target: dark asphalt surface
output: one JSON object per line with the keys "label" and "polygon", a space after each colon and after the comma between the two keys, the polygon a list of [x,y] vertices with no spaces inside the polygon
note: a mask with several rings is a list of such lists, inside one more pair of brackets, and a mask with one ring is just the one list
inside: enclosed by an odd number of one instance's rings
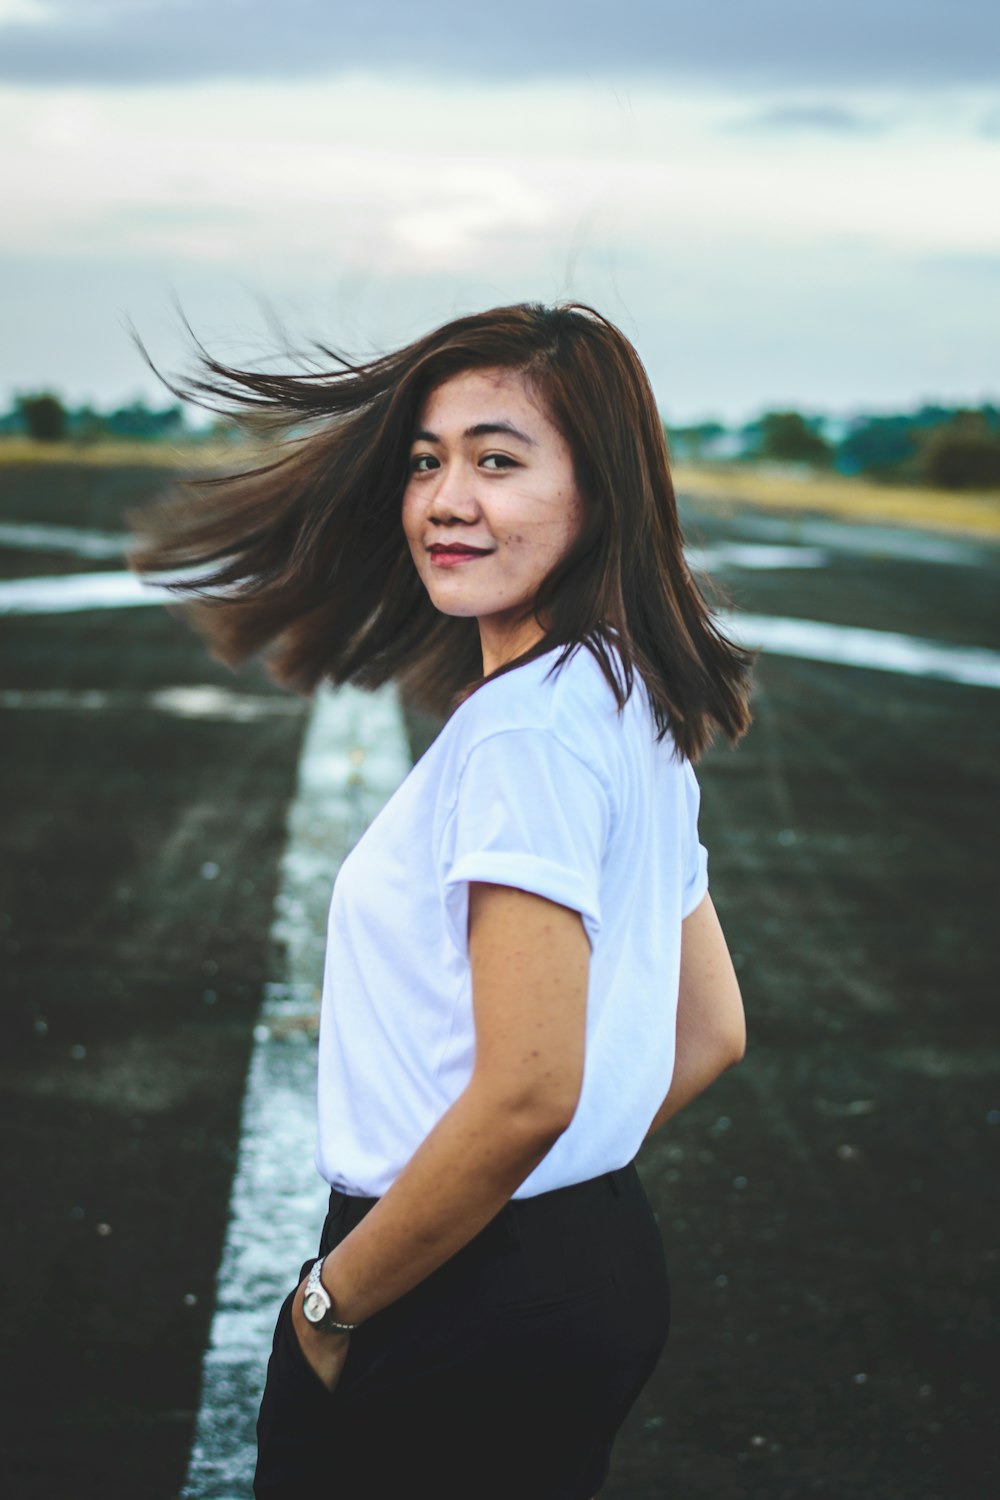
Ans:
{"label": "dark asphalt surface", "polygon": [[[755,725],[735,753],[719,745],[699,765],[711,886],[739,971],[749,1022],[748,1058],[645,1147],[639,1164],[663,1232],[675,1304],[667,1354],[622,1433],[604,1500],[863,1500],[988,1500],[1000,1479],[997,1434],[1000,1088],[996,1018],[996,793],[1000,693],[986,689],[769,655],[759,663]],[[0,1243],[4,1493],[16,1497],[176,1497],[184,1475],[225,1222],[245,1071],[262,984],[281,968],[269,937],[280,850],[307,705],[245,723],[163,714],[147,698],[157,687],[203,684],[279,698],[259,668],[233,677],[162,609],[0,619],[0,690],[104,690],[105,706],[0,707],[5,772],[1,917],[5,1228]],[[998,548],[967,541],[947,546],[911,533],[684,505],[690,543],[797,541],[829,548],[823,568],[717,571],[737,609],[914,633],[928,640],[998,648]],[[121,530],[120,512],[162,481],[155,470],[0,470],[0,520]],[[0,577],[65,574],[103,566],[75,556],[0,549]],[[411,719],[414,754],[437,726]]]}

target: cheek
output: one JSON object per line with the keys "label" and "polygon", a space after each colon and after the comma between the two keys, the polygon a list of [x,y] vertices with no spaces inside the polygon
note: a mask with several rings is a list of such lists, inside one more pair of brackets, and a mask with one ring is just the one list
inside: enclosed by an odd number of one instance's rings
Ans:
{"label": "cheek", "polygon": [[548,536],[553,549],[561,553],[567,550],[579,536],[583,526],[583,514],[582,505],[571,497],[567,497],[561,506],[558,516],[553,518],[548,531]]}
{"label": "cheek", "polygon": [[407,539],[411,544],[419,528],[420,520],[416,505],[407,491],[404,495],[401,511],[401,525]]}

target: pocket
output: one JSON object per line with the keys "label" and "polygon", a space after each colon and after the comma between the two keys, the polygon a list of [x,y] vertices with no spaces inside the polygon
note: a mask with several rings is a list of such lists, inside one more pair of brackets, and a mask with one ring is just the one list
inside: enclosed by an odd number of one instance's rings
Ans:
{"label": "pocket", "polygon": [[331,1392],[320,1378],[306,1357],[296,1332],[292,1316],[293,1293],[286,1300],[279,1314],[278,1336],[287,1360],[293,1367],[297,1384],[305,1383],[307,1387],[311,1387],[314,1394],[329,1402],[335,1399],[339,1391],[350,1355],[350,1345],[337,1386]]}
{"label": "pocket", "polygon": [[502,1318],[506,1320],[519,1321],[526,1319],[557,1316],[564,1313],[568,1315],[584,1310],[592,1304],[599,1304],[616,1286],[615,1276],[608,1274],[586,1285],[540,1296],[516,1299],[502,1303],[499,1310]]}

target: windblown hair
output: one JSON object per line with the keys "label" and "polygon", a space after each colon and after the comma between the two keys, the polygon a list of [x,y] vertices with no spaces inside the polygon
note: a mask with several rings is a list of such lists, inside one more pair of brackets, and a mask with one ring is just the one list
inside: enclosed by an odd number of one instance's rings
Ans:
{"label": "windblown hair", "polygon": [[[165,584],[186,601],[175,609],[204,637],[213,656],[233,668],[260,652],[274,681],[309,696],[323,679],[373,690],[392,679],[413,705],[445,716],[486,680],[560,646],[554,670],[577,645],[594,652],[622,709],[638,671],[650,695],[660,740],[669,729],[681,751],[695,762],[720,730],[733,746],[749,727],[754,650],[737,645],[721,631],[686,564],[664,432],[644,367],[624,334],[588,305],[516,305],[459,318],[394,352],[359,364],[316,344],[335,368],[287,374],[257,373],[223,365],[199,345],[201,373],[179,385],[160,377],[175,394],[279,435],[276,456],[238,472],[191,479],[176,493],[126,515],[136,539],[127,562],[139,575],[187,570]],[[477,620],[445,615],[432,604],[412,559],[400,518],[413,436],[426,395],[450,376],[488,366],[520,371],[570,446],[586,520],[578,539],[542,583],[529,610],[544,634],[532,648],[484,678]],[[607,643],[614,640],[625,679],[620,681]]]}

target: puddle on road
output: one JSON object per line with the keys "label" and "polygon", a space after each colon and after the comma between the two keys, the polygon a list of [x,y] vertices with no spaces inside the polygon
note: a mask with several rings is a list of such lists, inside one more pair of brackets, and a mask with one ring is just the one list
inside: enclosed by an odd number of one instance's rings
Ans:
{"label": "puddle on road", "polygon": [[168,688],[157,690],[148,695],[146,702],[154,710],[192,719],[228,719],[245,722],[275,715],[301,715],[305,709],[301,698],[241,694],[222,688],[205,685]]}
{"label": "puddle on road", "polygon": [[[933,678],[982,687],[1000,687],[1000,653],[977,647],[953,645],[891,632],[798,619],[745,613],[720,612],[719,620],[737,639],[775,654]],[[147,584],[128,571],[0,582],[0,613],[29,614],[159,604],[177,599],[165,587]],[[256,699],[206,687],[161,690],[163,710],[191,717],[254,717],[261,713],[294,711],[286,699]],[[5,703],[11,707],[30,707],[26,694],[18,701]],[[796,550],[768,548],[769,554]],[[729,552],[748,550],[730,547]]]}
{"label": "puddle on road", "polygon": [[737,612],[720,615],[720,620],[739,641],[775,654],[922,677],[930,677],[974,686],[1000,688],[1000,653],[983,648],[950,645],[897,633],[797,619]]}
{"label": "puddle on road", "polygon": [[94,711],[107,710],[131,713],[145,709],[182,718],[248,722],[275,716],[301,716],[305,711],[305,704],[298,697],[243,694],[210,685],[185,685],[144,693],[107,691],[90,689],[76,690],[10,689],[0,690],[0,708],[34,711]]}
{"label": "puddle on road", "polygon": [[126,533],[119,534],[52,525],[11,522],[0,522],[0,546],[33,551],[37,550],[61,552],[92,558],[122,558],[126,547],[134,543],[135,538]]}
{"label": "puddle on road", "polygon": [[830,552],[897,561],[904,560],[958,566],[980,566],[983,555],[983,544],[978,538],[966,540],[900,526],[884,526],[869,522],[855,522],[821,518],[811,515],[770,516],[748,513],[733,519],[738,529],[749,534],[767,536],[785,545],[798,544],[805,548],[817,546]]}
{"label": "puddle on road", "polygon": [[753,570],[812,569],[828,566],[830,561],[829,555],[824,549],[805,546],[724,542],[699,548],[691,547],[684,548],[686,560],[694,571],[719,571],[731,567]]}
{"label": "puddle on road", "polygon": [[92,609],[127,608],[177,602],[177,597],[163,586],[147,584],[131,571],[109,571],[0,581],[0,614],[44,614],[70,612]]}

